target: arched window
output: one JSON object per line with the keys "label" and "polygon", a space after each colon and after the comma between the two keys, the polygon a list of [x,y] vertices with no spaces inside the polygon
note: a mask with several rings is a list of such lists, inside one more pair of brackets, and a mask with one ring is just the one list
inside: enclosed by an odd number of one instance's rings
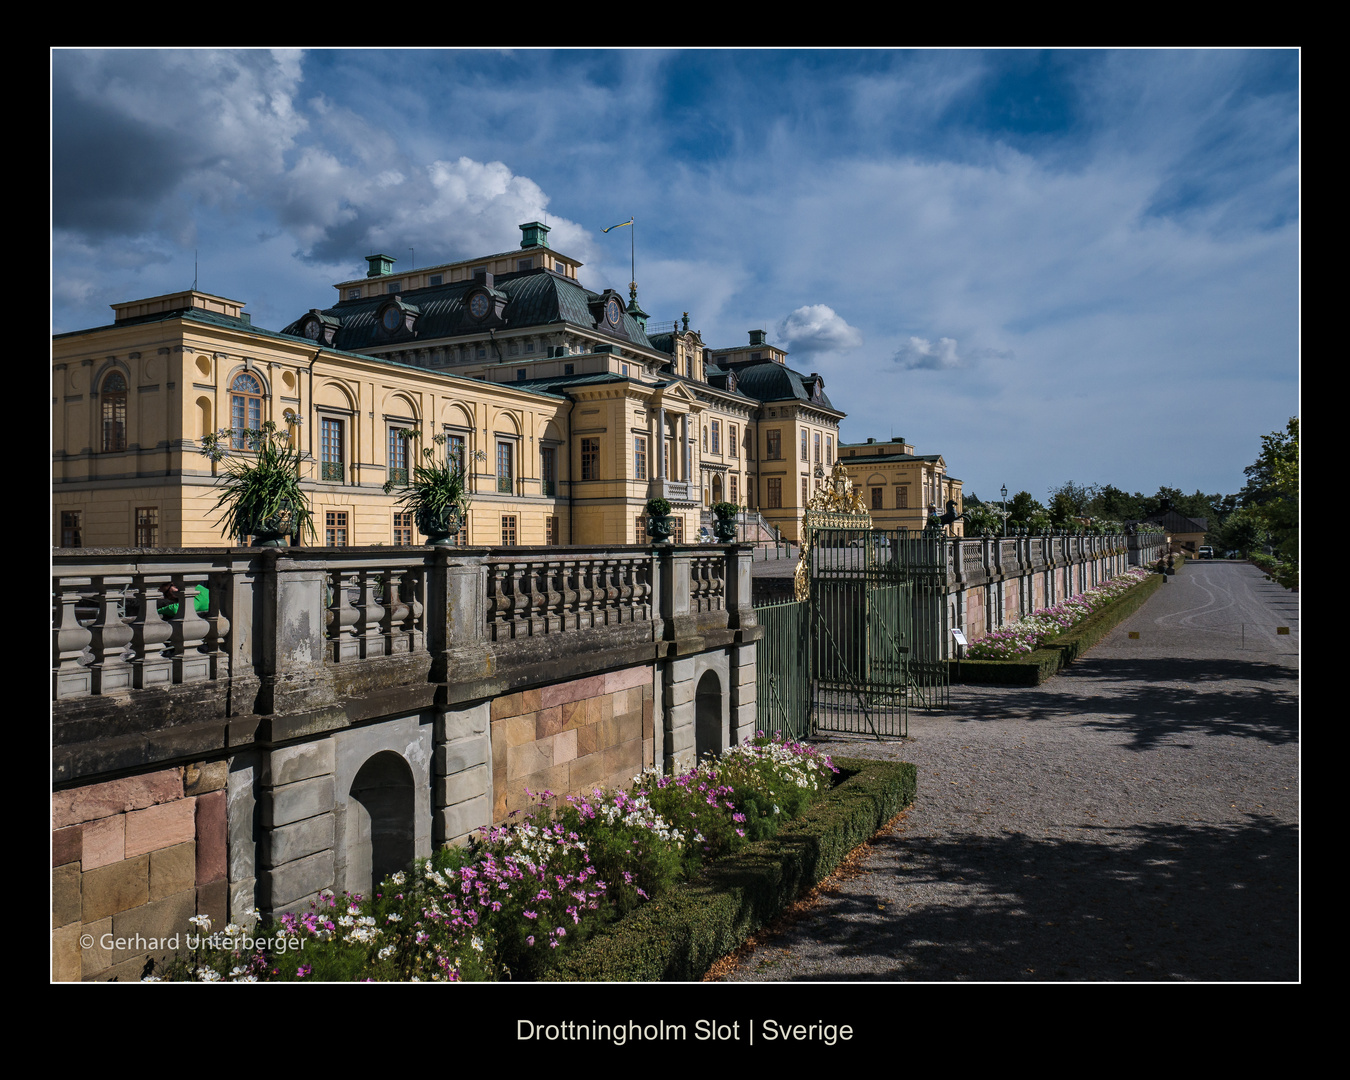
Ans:
{"label": "arched window", "polygon": [[259,430],[262,425],[262,390],[259,381],[248,372],[241,372],[231,383],[231,426],[236,432],[232,439],[232,448],[237,449],[247,449],[251,443],[240,432],[244,429]]}
{"label": "arched window", "polygon": [[124,451],[127,445],[126,434],[127,384],[125,377],[119,371],[113,371],[104,380],[100,396],[102,413],[102,452]]}

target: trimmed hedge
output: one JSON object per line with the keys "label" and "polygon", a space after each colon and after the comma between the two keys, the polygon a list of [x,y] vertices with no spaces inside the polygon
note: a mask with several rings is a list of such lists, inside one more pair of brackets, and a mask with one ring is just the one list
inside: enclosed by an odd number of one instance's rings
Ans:
{"label": "trimmed hedge", "polygon": [[688,981],[700,979],[715,961],[730,952],[832,873],[855,847],[873,837],[893,816],[912,803],[916,792],[916,766],[908,763],[836,758],[835,763],[847,777],[818,800],[801,818],[784,823],[774,838],[758,842],[705,868],[699,880],[657,897],[561,959],[543,978],[564,981]]}
{"label": "trimmed hedge", "polygon": [[952,683],[1032,686],[1044,682],[1100,641],[1113,629],[1139,609],[1164,581],[1163,574],[1152,574],[1137,586],[1040,648],[1016,660],[965,660],[949,662],[949,674]]}

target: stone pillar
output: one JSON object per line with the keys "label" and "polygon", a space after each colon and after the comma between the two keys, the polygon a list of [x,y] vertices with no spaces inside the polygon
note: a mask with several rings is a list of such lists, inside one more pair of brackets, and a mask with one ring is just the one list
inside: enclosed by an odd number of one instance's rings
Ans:
{"label": "stone pillar", "polygon": [[259,905],[265,917],[285,911],[304,911],[321,890],[335,888],[335,750],[332,738],[323,738],[263,753],[260,765],[259,822],[262,833],[258,849],[257,869]]}
{"label": "stone pillar", "polygon": [[730,652],[730,744],[735,745],[747,742],[754,737],[757,726],[757,643],[751,642],[732,646]]}
{"label": "stone pillar", "polygon": [[666,432],[665,411],[663,406],[657,406],[657,426],[660,433],[658,452],[658,479],[664,483],[668,479],[666,471],[666,444],[665,440]]}
{"label": "stone pillar", "polygon": [[490,701],[449,708],[437,718],[435,725],[432,840],[435,846],[464,841],[476,830],[491,825],[493,802],[492,758],[490,739]]}

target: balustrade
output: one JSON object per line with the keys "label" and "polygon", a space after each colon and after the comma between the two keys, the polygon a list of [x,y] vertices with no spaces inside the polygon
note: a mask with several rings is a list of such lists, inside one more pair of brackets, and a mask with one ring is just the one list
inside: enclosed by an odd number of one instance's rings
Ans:
{"label": "balustrade", "polygon": [[[229,642],[230,624],[221,607],[222,584],[212,565],[186,561],[145,564],[97,555],[86,557],[60,556],[53,578],[53,697],[57,699],[113,693],[212,680],[227,676],[230,670]],[[167,586],[174,586],[178,599],[175,613],[165,611]],[[196,611],[197,590],[206,590],[208,603],[206,613]]]}
{"label": "balustrade", "polygon": [[[598,549],[557,548],[456,555],[418,549],[226,553],[212,560],[171,552],[150,563],[112,552],[54,556],[52,590],[53,699],[124,693],[225,679],[231,674],[272,677],[317,667],[371,662],[449,648],[448,634],[492,642],[653,622],[659,605],[656,574],[688,575],[688,606],[661,615],[721,613],[728,609],[731,569],[743,554],[674,547],[667,552],[619,547]],[[454,608],[430,621],[427,605],[435,580],[435,593]],[[172,615],[161,610],[167,585],[176,586],[180,601]],[[206,609],[199,612],[193,598],[198,589],[208,590]],[[686,590],[677,587],[667,595],[682,598]]]}

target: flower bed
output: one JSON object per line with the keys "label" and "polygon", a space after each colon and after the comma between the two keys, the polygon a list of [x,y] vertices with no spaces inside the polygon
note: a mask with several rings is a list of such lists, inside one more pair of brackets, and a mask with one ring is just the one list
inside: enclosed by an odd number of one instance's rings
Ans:
{"label": "flower bed", "polygon": [[[1040,639],[1040,644],[1029,651],[1013,654],[1006,659],[968,659],[950,662],[949,671],[953,682],[1005,685],[1036,685],[1053,675],[1099,641],[1116,626],[1135,612],[1164,581],[1162,576],[1136,568],[1109,583],[1113,595],[1093,604],[1092,612],[1065,630],[1058,631]],[[1116,588],[1123,579],[1133,582],[1122,589]]]}
{"label": "flower bed", "polygon": [[1041,610],[992,632],[970,645],[966,658],[973,660],[1012,660],[1028,655],[1052,639],[1059,636],[1145,580],[1150,574],[1141,568],[1134,568],[1103,584],[1076,595],[1052,607]]}
{"label": "flower bed", "polygon": [[545,791],[519,819],[481,831],[469,847],[448,847],[385,879],[372,896],[322,894],[307,913],[284,915],[266,927],[250,931],[233,923],[213,938],[199,916],[196,945],[150,978],[208,981],[448,981],[540,978],[579,942],[648,901],[697,876],[704,864],[776,834],[781,823],[798,815],[829,787],[837,767],[812,747],[762,735],[676,778],[644,772],[629,792],[602,792],[560,799]]}

